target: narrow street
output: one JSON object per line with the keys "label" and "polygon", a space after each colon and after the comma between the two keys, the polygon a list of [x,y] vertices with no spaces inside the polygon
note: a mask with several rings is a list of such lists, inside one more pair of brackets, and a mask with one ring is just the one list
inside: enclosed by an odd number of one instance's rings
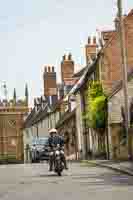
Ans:
{"label": "narrow street", "polygon": [[87,199],[96,200],[113,200],[111,199],[124,200],[126,199],[131,200],[133,197],[133,177],[128,176],[120,174],[116,172],[103,168],[82,166],[79,163],[69,164],[69,171],[65,171],[62,177],[58,177],[53,173],[49,173],[47,169],[47,164],[19,165],[14,165],[0,166],[0,199],[3,200],[31,200],[29,199],[36,200],[49,200],[54,199],[54,200],[58,199],[67,200],[89,200]]}

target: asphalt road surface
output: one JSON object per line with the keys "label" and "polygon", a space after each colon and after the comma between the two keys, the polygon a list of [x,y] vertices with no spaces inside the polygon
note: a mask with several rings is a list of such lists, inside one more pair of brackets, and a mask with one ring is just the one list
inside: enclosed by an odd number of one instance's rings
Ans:
{"label": "asphalt road surface", "polygon": [[0,200],[61,200],[106,200],[133,200],[133,177],[128,176],[124,175],[118,173],[104,168],[94,167],[90,167],[82,166],[77,163],[73,164],[69,164],[69,170],[63,173],[62,177],[58,177],[53,173],[48,172],[48,168],[47,164],[43,164],[14,165],[0,166]]}

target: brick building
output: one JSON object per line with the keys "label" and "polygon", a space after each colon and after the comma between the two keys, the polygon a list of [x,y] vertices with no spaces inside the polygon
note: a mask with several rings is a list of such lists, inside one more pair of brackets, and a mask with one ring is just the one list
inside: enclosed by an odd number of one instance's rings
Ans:
{"label": "brick building", "polygon": [[67,94],[70,90],[74,84],[75,82],[75,78],[73,77],[74,73],[74,61],[72,60],[72,56],[70,53],[67,58],[66,54],[65,56],[64,54],[63,59],[61,63],[61,78],[64,89],[64,94]]}
{"label": "brick building", "polygon": [[[115,24],[115,30],[106,31],[102,32],[102,37],[104,44],[104,45],[100,53],[101,53],[100,59],[100,63],[101,79],[104,87],[108,94],[109,93],[116,87],[116,86],[119,80],[121,80],[122,75],[121,58],[120,40],[119,37],[119,23],[116,17]],[[131,10],[128,15],[124,16],[123,16],[125,31],[125,43],[127,54],[127,61],[128,71],[130,71],[133,67],[133,10]]]}
{"label": "brick building", "polygon": [[49,67],[45,67],[44,70],[43,79],[44,77],[44,96],[48,96],[57,95],[57,91],[56,80],[56,73],[54,69],[54,67],[53,67],[47,66]]}
{"label": "brick building", "polygon": [[57,86],[56,77],[56,73],[54,67],[46,66],[44,69],[43,77],[44,87],[44,95],[46,98],[47,100],[47,98],[50,99],[50,104],[53,105],[51,104],[56,103],[57,99]]}
{"label": "brick building", "polygon": [[74,74],[74,61],[72,60],[72,56],[70,53],[67,58],[65,54],[63,57],[63,59],[61,63],[61,72],[62,82],[66,85],[70,85],[74,83],[72,82],[73,80],[72,78]]}
{"label": "brick building", "polygon": [[97,49],[98,46],[96,41],[96,37],[93,37],[93,40],[91,40],[91,37],[88,37],[88,42],[85,47],[86,62],[86,65],[90,64],[90,62],[91,64],[94,59],[95,61]]}
{"label": "brick building", "polygon": [[[122,82],[120,82],[114,90],[112,94],[109,98],[108,101],[109,101],[108,106],[108,123],[109,127],[108,128],[109,136],[110,158],[115,159],[128,159],[128,149],[129,147],[130,153],[130,155],[133,159],[133,133],[132,135],[133,130],[131,127],[129,130],[129,142],[129,146],[127,149],[127,146],[125,142],[126,139],[123,125],[123,120],[124,112],[123,114],[124,103],[123,90],[122,86]],[[133,70],[129,73],[128,74],[128,82],[127,86],[128,90],[128,99],[130,116],[130,120],[131,126],[133,121],[132,114],[132,106],[131,108],[133,101]]]}
{"label": "brick building", "polygon": [[[123,135],[123,123],[122,118],[121,107],[123,104],[124,98],[123,100],[122,81],[121,83],[122,77],[122,70],[121,53],[119,33],[119,22],[117,17],[115,20],[115,29],[113,30],[102,31],[102,37],[103,45],[99,53],[98,54],[99,60],[99,64],[100,78],[102,82],[104,89],[108,95],[109,96],[108,109],[109,114],[108,117],[108,130],[109,144],[110,158],[115,159],[127,159],[128,157],[127,146],[123,144],[125,144],[125,139]],[[125,45],[127,57],[127,69],[128,75],[132,74],[133,66],[133,10],[131,10],[128,14],[123,16],[124,27],[125,33]],[[132,95],[132,83],[131,79],[128,84],[129,102],[131,101]]]}

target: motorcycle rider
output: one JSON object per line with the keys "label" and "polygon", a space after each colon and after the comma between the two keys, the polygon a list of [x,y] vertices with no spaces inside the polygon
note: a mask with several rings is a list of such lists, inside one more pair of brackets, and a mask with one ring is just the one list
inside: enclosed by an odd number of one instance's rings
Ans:
{"label": "motorcycle rider", "polygon": [[[58,133],[56,129],[51,129],[49,132],[50,136],[49,134],[48,145],[50,149],[50,157],[49,159],[50,163],[50,167],[49,171],[52,171],[53,167],[54,157],[54,153],[53,148],[57,146],[59,144],[62,149],[64,146],[64,140],[60,135],[59,137]],[[63,152],[62,157],[62,161],[64,164],[65,169],[68,169],[65,156]]]}

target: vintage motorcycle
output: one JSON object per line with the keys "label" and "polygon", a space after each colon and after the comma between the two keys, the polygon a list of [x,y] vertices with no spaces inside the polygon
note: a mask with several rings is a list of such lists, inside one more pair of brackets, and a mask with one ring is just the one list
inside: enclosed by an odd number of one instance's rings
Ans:
{"label": "vintage motorcycle", "polygon": [[54,147],[52,152],[50,152],[51,156],[52,154],[54,158],[53,167],[54,165],[54,172],[58,174],[58,176],[61,176],[62,174],[62,172],[64,168],[64,163],[62,161],[62,156],[64,156],[64,152],[63,148],[60,147],[60,145],[57,145],[57,147]]}

